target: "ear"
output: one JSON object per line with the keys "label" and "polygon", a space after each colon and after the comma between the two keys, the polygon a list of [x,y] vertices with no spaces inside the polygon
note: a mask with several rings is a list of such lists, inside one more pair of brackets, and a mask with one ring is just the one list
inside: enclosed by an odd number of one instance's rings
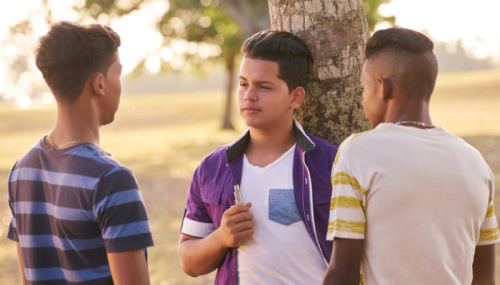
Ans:
{"label": "ear", "polygon": [[293,109],[295,109],[299,108],[305,98],[305,90],[304,88],[299,86],[300,87],[296,87],[290,94],[290,96],[292,96],[291,100],[292,99],[290,107]]}
{"label": "ear", "polygon": [[93,77],[89,80],[91,80],[91,84],[92,90],[95,95],[104,96],[105,94],[104,90],[105,86],[105,84],[104,75],[101,73],[97,73],[93,75]]}
{"label": "ear", "polygon": [[380,76],[378,77],[378,81],[382,88],[382,92],[384,101],[389,101],[387,100],[392,99],[392,81],[388,78],[384,78]]}

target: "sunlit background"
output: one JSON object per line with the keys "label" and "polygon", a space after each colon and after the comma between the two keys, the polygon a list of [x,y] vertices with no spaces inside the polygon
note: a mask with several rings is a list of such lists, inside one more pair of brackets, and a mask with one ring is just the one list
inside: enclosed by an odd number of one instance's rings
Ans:
{"label": "sunlit background", "polygon": [[[54,21],[60,20],[77,21],[81,23],[89,23],[97,21],[90,16],[75,11],[73,7],[82,8],[85,4],[84,0],[67,1],[63,0],[47,0],[48,8],[43,4],[43,0],[18,0],[10,1],[7,8],[0,9],[0,102],[15,102],[18,108],[24,109],[53,103],[53,97],[45,86],[42,78],[34,63],[34,50],[37,38],[46,33],[50,27],[45,20],[49,12]],[[382,4],[379,10],[382,15],[396,15],[396,25],[422,31],[429,35],[438,43],[442,43],[448,53],[456,52],[457,48],[463,47],[467,55],[476,59],[488,61],[490,67],[498,66],[500,61],[500,17],[496,16],[500,8],[500,0],[477,0],[473,2],[462,0],[422,0],[418,1],[394,0],[386,4]],[[171,39],[168,45],[164,45],[164,38],[156,26],[161,17],[170,8],[168,0],[150,0],[140,4],[138,9],[124,16],[101,14],[96,20],[103,24],[108,24],[121,35],[122,43],[120,51],[125,76],[134,71],[141,62],[148,72],[154,74],[160,72],[163,61],[168,64],[172,70],[181,70],[186,65],[185,54],[197,54],[201,59],[220,55],[221,51],[219,45],[203,43],[198,44],[181,39]],[[185,27],[185,21],[178,17],[172,17],[168,27],[181,33]],[[9,33],[10,29],[23,21],[31,21],[31,28],[25,33]],[[116,3],[120,8],[128,9],[138,1],[132,0],[121,0]],[[200,25],[205,27],[211,25],[209,17],[199,17]],[[380,23],[376,29],[389,27],[389,23]],[[211,0],[202,0],[202,4],[209,5]],[[25,70],[17,70],[26,66]],[[23,57],[16,57],[19,53]]]}
{"label": "sunlit background", "polygon": [[[52,129],[57,111],[54,100],[35,64],[34,52],[37,38],[49,30],[48,18],[52,21],[66,20],[87,23],[97,22],[109,25],[120,34],[122,42],[120,53],[123,66],[123,96],[114,123],[101,129],[100,146],[133,171],[139,183],[148,212],[155,245],[148,250],[148,265],[152,284],[212,284],[214,275],[191,278],[182,272],[177,254],[179,230],[192,173],[202,158],[216,148],[235,139],[245,127],[229,98],[234,95],[235,86],[228,85],[229,74],[238,73],[238,55],[233,53],[241,46],[240,27],[217,7],[223,0],[115,0],[117,6],[108,12],[95,3],[109,3],[114,1],[86,0],[13,0],[0,6],[0,202],[5,207],[0,207],[0,284],[20,284],[15,245],[6,236],[11,215],[7,202],[7,180],[13,164],[37,141]],[[490,166],[497,180],[495,202],[496,214],[500,217],[500,65],[499,0],[390,0],[364,0],[366,13],[376,11],[376,3],[389,2],[379,7],[380,15],[373,23],[396,16],[396,25],[421,31],[433,38],[440,71],[431,103],[431,113],[434,123],[461,137],[478,149]],[[266,10],[266,0],[236,0],[248,4],[245,11],[263,3]],[[198,5],[195,10],[180,9],[178,5]],[[385,22],[380,22],[374,30],[391,26]],[[500,247],[497,246],[497,264],[500,264]],[[496,278],[500,281],[500,266],[496,267]],[[195,37],[186,37],[187,31],[194,32]]]}

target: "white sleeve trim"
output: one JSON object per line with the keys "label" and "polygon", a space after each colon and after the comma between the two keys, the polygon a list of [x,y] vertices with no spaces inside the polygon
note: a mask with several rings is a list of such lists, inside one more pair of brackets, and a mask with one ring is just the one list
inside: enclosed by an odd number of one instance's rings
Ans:
{"label": "white sleeve trim", "polygon": [[202,238],[207,236],[215,230],[215,227],[213,223],[207,223],[191,220],[187,218],[184,218],[183,224],[182,226],[181,233],[184,234],[191,236],[198,237]]}

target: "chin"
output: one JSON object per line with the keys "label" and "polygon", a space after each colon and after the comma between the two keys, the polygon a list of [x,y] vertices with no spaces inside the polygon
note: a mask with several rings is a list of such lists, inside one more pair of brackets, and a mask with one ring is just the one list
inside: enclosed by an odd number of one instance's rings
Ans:
{"label": "chin", "polygon": [[101,120],[101,126],[107,125],[111,124],[114,120],[114,115],[108,118],[104,118],[106,119]]}
{"label": "chin", "polygon": [[244,124],[251,128],[260,128],[263,124],[257,120],[248,118],[243,118]]}

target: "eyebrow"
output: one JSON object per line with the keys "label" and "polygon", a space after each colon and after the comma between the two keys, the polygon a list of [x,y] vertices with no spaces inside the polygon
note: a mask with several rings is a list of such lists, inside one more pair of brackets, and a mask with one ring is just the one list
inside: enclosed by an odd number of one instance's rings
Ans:
{"label": "eyebrow", "polygon": [[[274,85],[274,83],[269,81],[257,81],[254,83],[263,84],[270,84]],[[242,76],[239,76],[239,78],[244,80],[247,81],[249,80]]]}

